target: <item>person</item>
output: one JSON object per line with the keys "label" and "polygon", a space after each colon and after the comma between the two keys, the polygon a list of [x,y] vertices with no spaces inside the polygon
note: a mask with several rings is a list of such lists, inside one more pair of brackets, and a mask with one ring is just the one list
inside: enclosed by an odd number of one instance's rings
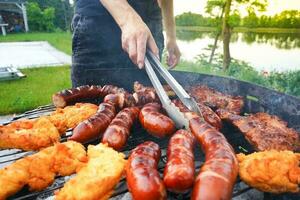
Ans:
{"label": "person", "polygon": [[107,84],[107,78],[110,74],[104,73],[105,69],[115,70],[122,69],[143,68],[146,48],[148,48],[161,59],[164,47],[163,24],[165,28],[166,36],[167,63],[170,68],[174,68],[180,60],[180,52],[176,42],[175,23],[173,13],[173,0],[79,0],[75,0],[75,13],[73,18],[71,27],[73,31],[72,42],[72,59],[71,78],[73,87],[96,84],[102,85]]}

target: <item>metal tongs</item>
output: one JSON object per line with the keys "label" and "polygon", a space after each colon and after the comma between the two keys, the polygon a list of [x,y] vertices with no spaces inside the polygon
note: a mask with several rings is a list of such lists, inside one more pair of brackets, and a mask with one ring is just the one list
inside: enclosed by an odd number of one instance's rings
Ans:
{"label": "metal tongs", "polygon": [[149,50],[147,50],[145,60],[145,69],[148,75],[148,76],[152,83],[161,102],[163,107],[166,111],[169,116],[175,123],[178,129],[184,128],[189,129],[189,124],[188,119],[186,119],[182,112],[180,112],[179,108],[174,105],[169,98],[165,91],[154,70],[155,69],[157,71],[173,90],[178,97],[187,108],[192,111],[195,112],[202,118],[202,114],[200,109],[197,103],[183,88],[168,71],[167,69],[163,67],[158,58]]}

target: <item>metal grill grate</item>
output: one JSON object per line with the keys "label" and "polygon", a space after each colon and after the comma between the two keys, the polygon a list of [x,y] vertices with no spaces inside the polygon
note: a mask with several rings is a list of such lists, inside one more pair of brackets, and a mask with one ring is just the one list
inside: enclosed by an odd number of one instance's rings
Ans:
{"label": "metal grill grate", "polygon": [[[159,166],[159,170],[162,175],[166,160],[166,148],[168,143],[168,139],[160,139],[153,137],[145,132],[137,122],[132,129],[132,133],[123,152],[128,156],[131,149],[144,141],[149,140],[157,142],[162,147],[162,157]],[[23,189],[15,195],[8,199],[15,199],[19,200],[28,199],[53,199],[54,191],[62,187],[66,181],[70,179],[73,176],[68,176],[66,177],[56,177],[55,182],[50,186],[44,190],[39,192],[31,192],[26,188]],[[234,189],[233,196],[233,200],[249,199],[253,200],[266,199],[288,199],[295,198],[287,195],[280,197],[261,193],[251,188],[238,179]],[[241,149],[246,149],[250,152],[252,151],[251,147],[246,141],[240,133],[239,133],[232,127],[225,125],[222,131],[234,148],[236,152],[241,152]],[[0,151],[0,169],[18,159],[31,154],[35,152],[25,152],[20,150],[16,150],[4,150]],[[43,115],[47,115],[55,109],[51,104],[46,106],[43,106],[20,115],[13,118],[12,121],[24,118],[36,118]],[[128,192],[125,179],[123,178],[118,185],[111,199],[118,200],[118,199],[127,200],[131,199]],[[204,155],[198,145],[195,149],[195,156],[196,160],[195,165],[198,171],[204,160]],[[190,192],[185,194],[180,194],[180,195],[168,192],[168,199],[174,200],[185,199],[190,199]],[[62,137],[62,141],[66,141],[67,137],[71,135],[72,131],[68,129],[66,136]],[[88,144],[96,144],[99,141],[94,141]]]}

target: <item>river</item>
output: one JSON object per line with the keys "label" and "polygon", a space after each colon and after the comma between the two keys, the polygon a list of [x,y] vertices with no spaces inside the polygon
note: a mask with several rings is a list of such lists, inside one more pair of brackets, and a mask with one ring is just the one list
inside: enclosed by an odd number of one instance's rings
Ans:
{"label": "river", "polygon": [[[236,59],[245,61],[259,71],[275,71],[279,72],[288,71],[300,70],[300,33],[233,33],[230,46],[231,56]],[[209,55],[211,50],[210,49],[214,42],[215,33],[209,32],[185,31],[177,31],[178,45],[181,51],[183,60],[196,61],[198,56],[201,54]],[[217,54],[222,54],[222,41],[218,40]]]}

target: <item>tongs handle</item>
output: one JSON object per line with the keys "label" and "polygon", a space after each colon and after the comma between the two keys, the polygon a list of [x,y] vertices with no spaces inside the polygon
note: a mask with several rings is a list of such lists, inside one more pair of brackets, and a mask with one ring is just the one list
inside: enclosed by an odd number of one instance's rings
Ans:
{"label": "tongs handle", "polygon": [[146,55],[149,56],[154,63],[154,66],[157,71],[158,71],[168,84],[174,91],[179,98],[180,99],[190,98],[190,97],[187,93],[182,87],[174,78],[168,71],[167,69],[163,67],[157,57],[149,50],[147,50]]}

